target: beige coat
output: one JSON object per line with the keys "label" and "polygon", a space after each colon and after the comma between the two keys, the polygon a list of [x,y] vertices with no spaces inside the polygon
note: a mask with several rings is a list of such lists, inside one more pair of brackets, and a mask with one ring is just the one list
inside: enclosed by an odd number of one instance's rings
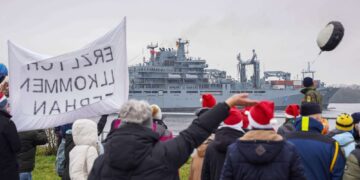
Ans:
{"label": "beige coat", "polygon": [[347,160],[343,177],[343,180],[360,180],[360,168],[358,160],[352,152],[347,159]]}
{"label": "beige coat", "polygon": [[77,120],[73,125],[72,130],[73,140],[76,146],[71,150],[69,155],[70,159],[69,173],[72,180],[87,180],[95,160],[98,156],[97,145],[98,136],[97,135],[97,124],[90,120],[83,119],[81,120]]}
{"label": "beige coat", "polygon": [[197,148],[195,153],[193,154],[192,158],[189,180],[201,180],[201,176],[203,163],[205,155],[206,150],[209,143],[213,140],[213,136],[210,136],[206,141]]}

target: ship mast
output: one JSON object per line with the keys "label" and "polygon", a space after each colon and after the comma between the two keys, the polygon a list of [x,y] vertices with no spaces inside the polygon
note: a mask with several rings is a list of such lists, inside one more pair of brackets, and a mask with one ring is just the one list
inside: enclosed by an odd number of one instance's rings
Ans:
{"label": "ship mast", "polygon": [[157,42],[155,45],[152,43],[146,47],[148,48],[146,49],[150,49],[150,53],[151,57],[150,55],[150,61],[153,62],[155,61],[155,55],[156,53],[155,48],[159,47],[158,46]]}
{"label": "ship mast", "polygon": [[308,76],[307,75],[307,74],[311,74],[311,78],[314,79],[314,75],[316,71],[312,70],[311,69],[311,65],[309,61],[308,64],[307,69],[302,71],[302,75],[303,79]]}
{"label": "ship mast", "polygon": [[251,79],[253,84],[253,87],[256,88],[260,88],[260,64],[258,60],[257,59],[257,55],[254,49],[252,50],[253,54],[253,55],[251,59],[247,61],[243,61],[241,58],[240,54],[238,54],[237,58],[238,62],[237,69],[238,73],[240,76],[240,82],[241,82],[243,86],[245,86],[247,82],[246,70],[246,66],[249,65],[253,65],[253,75]]}
{"label": "ship mast", "polygon": [[180,61],[185,61],[186,59],[185,53],[186,55],[185,49],[185,45],[189,43],[187,40],[185,41],[180,38],[179,38],[177,42],[176,41],[177,49],[177,60]]}

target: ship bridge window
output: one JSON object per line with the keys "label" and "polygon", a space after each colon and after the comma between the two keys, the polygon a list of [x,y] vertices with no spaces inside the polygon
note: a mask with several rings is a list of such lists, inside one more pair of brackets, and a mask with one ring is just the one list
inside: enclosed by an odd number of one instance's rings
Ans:
{"label": "ship bridge window", "polygon": [[254,93],[265,93],[265,91],[254,91]]}
{"label": "ship bridge window", "polygon": [[152,91],[152,93],[158,93],[158,91]]}
{"label": "ship bridge window", "polygon": [[198,93],[198,91],[187,91],[187,93]]}
{"label": "ship bridge window", "polygon": [[230,93],[240,93],[242,91],[230,91]]}
{"label": "ship bridge window", "polygon": [[142,93],[142,91],[129,91],[129,93]]}
{"label": "ship bridge window", "polygon": [[146,93],[151,93],[151,91],[143,91]]}
{"label": "ship bridge window", "polygon": [[170,93],[181,93],[181,91],[170,91]]}
{"label": "ship bridge window", "polygon": [[239,91],[242,93],[253,93],[253,91]]}

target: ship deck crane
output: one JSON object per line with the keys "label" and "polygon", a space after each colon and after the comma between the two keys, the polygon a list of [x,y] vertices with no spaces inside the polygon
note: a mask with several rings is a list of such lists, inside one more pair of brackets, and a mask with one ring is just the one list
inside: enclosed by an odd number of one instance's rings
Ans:
{"label": "ship deck crane", "polygon": [[246,66],[251,65],[253,66],[253,75],[251,79],[254,88],[260,88],[260,64],[257,58],[257,55],[254,49],[252,50],[253,54],[252,58],[250,60],[244,61],[241,59],[240,52],[237,57],[238,63],[237,67],[238,73],[240,77],[240,82],[244,85],[246,84],[248,80],[247,81],[246,70]]}

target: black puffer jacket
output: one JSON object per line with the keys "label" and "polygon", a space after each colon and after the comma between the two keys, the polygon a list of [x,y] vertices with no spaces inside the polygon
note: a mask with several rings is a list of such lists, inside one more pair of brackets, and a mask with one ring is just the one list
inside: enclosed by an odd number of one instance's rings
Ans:
{"label": "black puffer jacket", "polygon": [[2,179],[6,177],[7,180],[15,180],[19,179],[18,168],[16,153],[20,151],[21,146],[20,141],[15,124],[10,120],[11,116],[7,113],[2,111],[0,111],[0,134],[1,132],[0,141],[0,179]]}
{"label": "black puffer jacket", "polygon": [[39,130],[37,131],[31,131],[23,132],[19,133],[20,140],[21,142],[21,149],[19,154],[18,155],[19,171],[22,172],[32,172],[35,166],[35,160],[36,146],[39,145],[43,145],[47,143],[48,142],[46,134],[44,130]]}
{"label": "black puffer jacket", "polygon": [[99,156],[95,162],[88,180],[111,180],[115,179],[120,180],[143,180],[147,179],[156,180],[170,180],[179,179],[178,170],[187,160],[194,149],[200,145],[211,133],[228,115],[229,108],[225,103],[221,103],[209,111],[193,121],[191,125],[187,129],[183,131],[174,139],[164,142],[159,142],[159,135],[148,128],[134,124],[127,124],[114,131],[108,138],[105,148],[105,154]]}
{"label": "black puffer jacket", "polygon": [[63,174],[62,179],[63,180],[70,180],[69,167],[69,154],[71,150],[75,147],[75,145],[73,141],[73,138],[71,133],[69,133],[65,135],[65,168],[64,166],[65,170]]}
{"label": "black puffer jacket", "polygon": [[224,127],[216,131],[215,135],[215,139],[208,147],[206,151],[206,152],[203,165],[201,179],[204,180],[218,180],[220,179],[221,171],[223,167],[227,151],[229,145],[236,141],[238,138],[243,136],[244,132],[236,130],[232,128],[226,127]]}

